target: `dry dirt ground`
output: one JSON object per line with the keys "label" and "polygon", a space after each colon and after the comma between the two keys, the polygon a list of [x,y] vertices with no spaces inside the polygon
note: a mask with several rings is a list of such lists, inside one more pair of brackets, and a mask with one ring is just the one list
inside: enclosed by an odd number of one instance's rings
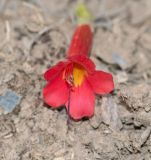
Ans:
{"label": "dry dirt ground", "polygon": [[70,129],[67,124],[67,115],[65,109],[53,110],[44,104],[42,98],[41,91],[45,83],[43,76],[44,71],[61,59],[65,57],[66,50],[75,27],[76,21],[73,13],[75,6],[78,1],[68,0],[0,0],[0,160],[136,160],[151,160],[151,56],[151,0],[85,0],[83,1],[91,11],[94,18],[93,22],[94,30],[94,42],[91,57],[98,68],[112,73],[115,81],[115,90],[112,94],[102,97],[97,97],[94,117],[88,120],[84,120],[77,122],[71,121]]}

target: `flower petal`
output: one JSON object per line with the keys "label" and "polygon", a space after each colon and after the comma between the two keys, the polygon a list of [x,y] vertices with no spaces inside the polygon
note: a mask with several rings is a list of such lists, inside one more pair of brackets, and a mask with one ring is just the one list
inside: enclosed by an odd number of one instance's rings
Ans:
{"label": "flower petal", "polygon": [[92,60],[85,55],[74,55],[76,56],[72,56],[68,57],[69,60],[82,66],[89,72],[91,73],[94,72],[95,68],[95,65]]}
{"label": "flower petal", "polygon": [[67,53],[69,56],[79,54],[85,54],[87,57],[90,52],[92,43],[93,33],[92,33],[90,25],[86,24],[83,24],[78,26],[77,27],[72,38],[68,51],[68,53]]}
{"label": "flower petal", "polygon": [[67,102],[68,98],[68,87],[66,83],[62,78],[62,76],[58,75],[60,76],[58,76],[51,81],[44,87],[43,92],[44,101],[49,105],[53,107],[54,108],[56,108],[60,106],[65,104]]}
{"label": "flower petal", "polygon": [[95,93],[100,94],[106,94],[111,92],[114,88],[114,84],[112,75],[108,73],[101,71],[95,71],[94,73],[95,74],[89,75],[87,79],[90,84],[92,87]]}
{"label": "flower petal", "polygon": [[44,76],[45,80],[49,81],[55,77],[57,76],[55,75],[57,75],[63,70],[67,63],[68,62],[64,62],[62,61],[58,63],[54,66],[53,66],[44,73]]}
{"label": "flower petal", "polygon": [[95,96],[92,89],[87,81],[85,80],[81,86],[77,87],[74,88],[72,92],[71,90],[70,97],[69,107],[70,107],[68,110],[68,105],[66,105],[67,109],[68,111],[69,109],[69,114],[72,118],[77,120],[82,118],[85,117],[91,117],[94,113],[95,97]]}

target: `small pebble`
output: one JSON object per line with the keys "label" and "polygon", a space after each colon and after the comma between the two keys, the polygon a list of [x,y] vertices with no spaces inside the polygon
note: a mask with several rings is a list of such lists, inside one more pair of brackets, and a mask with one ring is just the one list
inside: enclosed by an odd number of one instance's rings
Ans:
{"label": "small pebble", "polygon": [[19,104],[21,100],[21,96],[14,92],[15,91],[8,90],[5,94],[5,95],[0,96],[0,105],[4,110],[5,114],[12,112],[15,107]]}

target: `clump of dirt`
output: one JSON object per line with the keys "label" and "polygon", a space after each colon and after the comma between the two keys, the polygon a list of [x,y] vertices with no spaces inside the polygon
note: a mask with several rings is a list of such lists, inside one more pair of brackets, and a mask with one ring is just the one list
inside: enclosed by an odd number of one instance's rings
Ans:
{"label": "clump of dirt", "polygon": [[122,101],[126,103],[128,108],[131,110],[136,111],[144,109],[144,110],[148,112],[149,110],[150,112],[151,106],[151,89],[150,85],[149,85],[145,83],[139,83],[141,84],[136,84],[128,86],[121,88],[120,95],[120,96],[122,100]]}

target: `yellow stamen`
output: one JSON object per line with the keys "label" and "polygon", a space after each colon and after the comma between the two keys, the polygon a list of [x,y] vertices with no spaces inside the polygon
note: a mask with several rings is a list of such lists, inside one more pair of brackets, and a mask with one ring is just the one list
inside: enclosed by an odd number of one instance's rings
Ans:
{"label": "yellow stamen", "polygon": [[86,74],[86,70],[84,68],[77,64],[75,64],[73,68],[73,79],[75,87],[80,86],[82,83]]}

